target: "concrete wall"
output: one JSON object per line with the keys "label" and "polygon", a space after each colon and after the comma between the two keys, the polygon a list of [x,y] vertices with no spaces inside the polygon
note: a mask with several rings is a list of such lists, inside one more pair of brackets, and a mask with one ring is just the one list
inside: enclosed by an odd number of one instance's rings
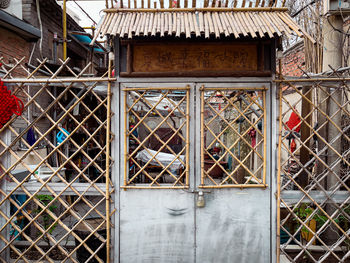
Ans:
{"label": "concrete wall", "polygon": [[22,19],[22,0],[11,0],[11,2],[8,8],[2,10],[20,19]]}

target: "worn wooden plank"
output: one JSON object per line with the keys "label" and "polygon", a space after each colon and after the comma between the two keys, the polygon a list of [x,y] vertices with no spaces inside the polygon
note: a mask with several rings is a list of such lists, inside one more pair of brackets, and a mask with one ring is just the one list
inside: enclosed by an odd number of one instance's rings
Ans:
{"label": "worn wooden plank", "polygon": [[222,43],[192,44],[188,43],[174,44],[170,43],[166,45],[158,43],[138,44],[134,45],[133,63],[132,67],[134,72],[154,72],[209,71],[258,71],[258,58],[257,45],[253,44],[242,44],[226,43]]}
{"label": "worn wooden plank", "polygon": [[[309,102],[312,101],[312,87],[305,87],[305,85],[302,89],[303,96],[302,99],[302,110],[301,114],[304,119],[301,123],[300,131],[301,135],[301,141],[305,144],[301,146],[300,153],[300,161],[304,166],[310,159],[310,155],[312,155],[312,153],[310,149],[310,140],[308,140],[311,134],[310,125],[312,128],[312,114],[309,113],[312,111],[312,104]],[[299,178],[300,185],[304,188],[308,185],[308,173],[304,170],[300,173]]]}
{"label": "worn wooden plank", "polygon": [[133,72],[129,74],[126,72],[121,72],[120,75],[122,77],[134,77],[147,79],[151,77],[167,77],[171,78],[172,77],[176,78],[185,77],[199,77],[203,78],[208,77],[271,77],[272,74],[270,70],[266,71],[234,71],[222,70],[220,71],[189,71],[167,72]]}

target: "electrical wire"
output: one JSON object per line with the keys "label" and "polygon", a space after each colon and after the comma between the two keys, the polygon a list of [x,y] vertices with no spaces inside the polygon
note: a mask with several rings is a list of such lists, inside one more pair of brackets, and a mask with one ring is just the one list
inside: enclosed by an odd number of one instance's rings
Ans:
{"label": "electrical wire", "polygon": [[74,2],[85,15],[95,24],[93,25],[97,25],[96,21],[80,6],[76,1],[77,0],[73,0]]}
{"label": "electrical wire", "polygon": [[[316,1],[316,0],[312,0],[311,2],[305,5],[293,14],[290,16],[294,18],[295,17],[305,10],[308,6],[312,5],[317,2]],[[318,1],[320,0],[317,0]]]}

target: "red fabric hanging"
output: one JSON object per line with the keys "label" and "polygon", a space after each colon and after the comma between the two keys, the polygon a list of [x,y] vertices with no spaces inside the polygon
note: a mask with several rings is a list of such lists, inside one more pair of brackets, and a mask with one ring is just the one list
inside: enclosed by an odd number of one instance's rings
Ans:
{"label": "red fabric hanging", "polygon": [[253,148],[256,146],[256,130],[253,128],[252,127],[248,133],[251,138],[251,144]]}
{"label": "red fabric hanging", "polygon": [[0,128],[2,128],[11,118],[13,114],[20,115],[22,114],[24,106],[23,102],[18,98],[14,95],[11,94],[11,93],[0,79]]}
{"label": "red fabric hanging", "polygon": [[297,146],[296,145],[295,139],[292,139],[290,145],[290,149],[292,153],[295,152]]}
{"label": "red fabric hanging", "polygon": [[294,131],[298,133],[300,132],[300,130],[301,124],[300,126],[301,121],[298,115],[293,111],[291,114],[289,119],[287,123],[286,123],[289,129]]}

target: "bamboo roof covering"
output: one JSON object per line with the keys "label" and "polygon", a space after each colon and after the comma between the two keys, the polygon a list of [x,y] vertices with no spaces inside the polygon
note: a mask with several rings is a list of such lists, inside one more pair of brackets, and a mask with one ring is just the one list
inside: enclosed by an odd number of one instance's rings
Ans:
{"label": "bamboo roof covering", "polygon": [[133,9],[129,8],[107,9],[93,41],[94,42],[98,35],[106,35],[117,36],[123,39],[131,39],[136,37],[167,36],[192,38],[193,37],[203,37],[207,38],[212,37],[218,38],[231,37],[240,38],[244,37],[261,38],[271,38],[285,36],[289,38],[291,35],[306,36],[313,42],[315,41],[300,27],[293,20],[289,15],[286,8],[261,7],[253,8],[222,8],[190,8],[146,9]]}

